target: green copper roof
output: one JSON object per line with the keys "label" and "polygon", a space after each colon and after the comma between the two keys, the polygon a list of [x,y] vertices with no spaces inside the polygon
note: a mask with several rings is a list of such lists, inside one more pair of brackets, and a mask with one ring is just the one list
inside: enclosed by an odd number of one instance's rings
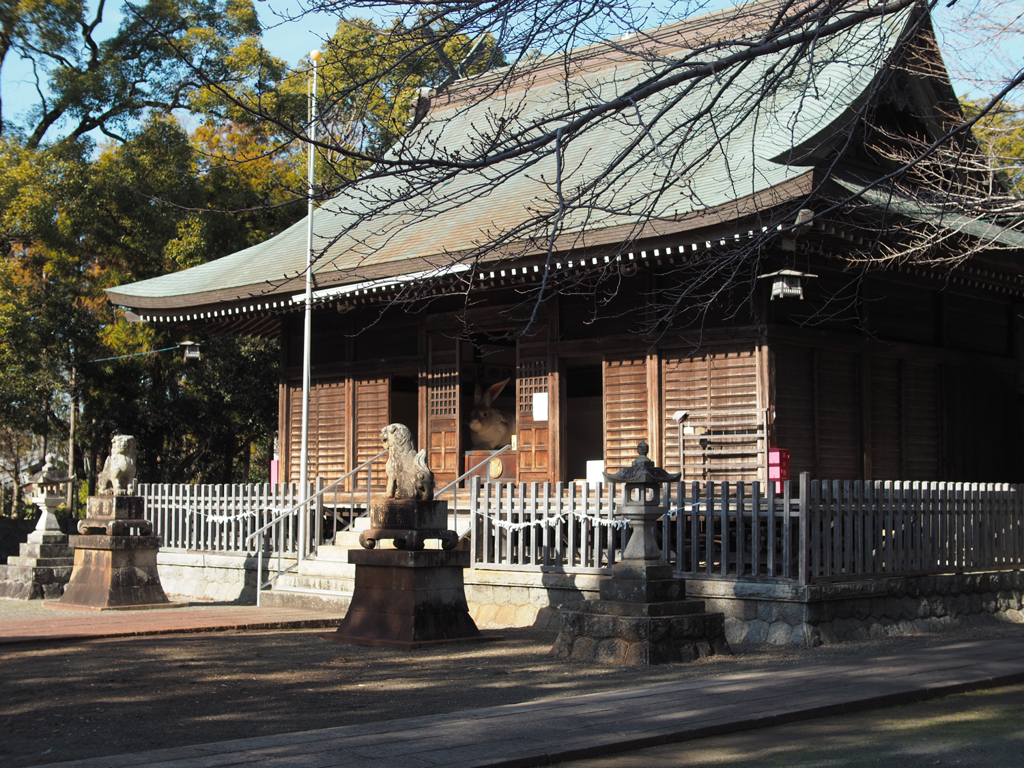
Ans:
{"label": "green copper roof", "polygon": [[[596,182],[595,191],[563,216],[557,247],[561,252],[593,244],[647,236],[717,207],[778,189],[809,172],[810,153],[848,125],[907,24],[912,9],[864,22],[816,43],[812,55],[795,60],[785,51],[735,66],[692,87],[682,83],[605,117],[562,143],[563,189],[585,189]],[[414,177],[365,177],[320,207],[314,217],[317,287],[323,287],[445,267],[463,255],[496,243],[504,254],[535,251],[547,242],[547,228],[525,225],[539,210],[553,215],[558,206],[555,188],[556,164],[553,141],[538,152],[511,158],[491,166],[455,174],[423,194]],[[475,81],[462,81],[447,104],[443,100],[394,152],[420,156],[443,153],[475,157],[471,144],[487,126],[504,119],[509,131],[522,130],[521,142],[534,138],[545,118],[621,96],[651,75],[652,63],[606,56],[602,64],[587,66],[568,77],[548,77],[474,103],[456,101]],[[174,309],[300,292],[305,279],[307,219],[259,245],[184,271],[108,290],[112,302],[132,308]],[[764,80],[789,65],[784,86],[766,98],[762,93]]]}
{"label": "green copper roof", "polygon": [[960,232],[984,243],[996,246],[1024,249],[1024,233],[981,218],[972,218],[912,199],[890,190],[886,187],[872,187],[845,179],[834,179],[839,186],[874,206],[890,211],[906,218],[940,228],[948,232]]}

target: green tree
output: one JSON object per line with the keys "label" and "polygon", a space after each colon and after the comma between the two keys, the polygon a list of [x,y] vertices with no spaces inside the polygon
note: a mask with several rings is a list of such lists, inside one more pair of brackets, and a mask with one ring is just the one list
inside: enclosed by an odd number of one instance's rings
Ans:
{"label": "green tree", "polygon": [[[1024,110],[1006,102],[999,102],[994,108],[979,117],[973,128],[973,132],[987,160],[987,167],[980,170],[988,176],[990,194],[998,194],[1001,187],[1012,196],[1024,198]],[[964,104],[966,116],[970,118],[976,117],[984,104],[971,101]]]}
{"label": "green tree", "polygon": [[[153,109],[166,113],[176,109],[202,109],[207,90],[235,87],[244,82],[260,83],[279,74],[282,64],[267,54],[259,43],[260,28],[251,0],[147,0],[141,3],[123,2],[120,7],[121,21],[115,34],[102,40],[97,33],[108,9],[105,2],[91,3],[86,0],[14,0],[0,4],[0,68],[13,55],[31,62],[39,95],[22,128],[28,148],[41,147],[55,128],[60,127],[66,140],[74,141],[94,130],[122,139],[132,124]],[[0,132],[10,132],[2,122]]]}

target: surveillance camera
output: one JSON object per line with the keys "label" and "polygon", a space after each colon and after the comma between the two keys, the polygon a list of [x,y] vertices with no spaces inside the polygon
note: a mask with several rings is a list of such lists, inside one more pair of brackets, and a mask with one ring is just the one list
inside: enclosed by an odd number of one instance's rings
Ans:
{"label": "surveillance camera", "polygon": [[689,417],[689,411],[683,410],[678,410],[672,414],[672,418],[675,423],[679,424]]}

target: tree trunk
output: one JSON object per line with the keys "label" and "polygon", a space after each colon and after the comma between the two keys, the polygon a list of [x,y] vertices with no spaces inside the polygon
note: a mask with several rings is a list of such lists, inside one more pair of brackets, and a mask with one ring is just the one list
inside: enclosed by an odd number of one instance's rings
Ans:
{"label": "tree trunk", "polygon": [[250,481],[250,476],[252,452],[252,441],[246,441],[243,447],[243,452],[242,456],[243,464],[243,482],[248,485]]}
{"label": "tree trunk", "polygon": [[222,482],[225,484],[230,484],[232,480],[234,460],[238,450],[238,444],[236,439],[233,435],[226,438],[225,442],[224,459]]}

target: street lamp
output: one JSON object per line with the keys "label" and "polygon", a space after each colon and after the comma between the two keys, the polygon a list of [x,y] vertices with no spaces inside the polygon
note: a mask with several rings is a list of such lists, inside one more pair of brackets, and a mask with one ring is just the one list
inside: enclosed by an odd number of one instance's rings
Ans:
{"label": "street lamp", "polygon": [[300,459],[300,493],[304,504],[300,515],[298,529],[299,537],[297,557],[301,560],[307,552],[308,523],[308,481],[307,477],[309,410],[311,379],[311,335],[313,268],[313,239],[314,187],[317,91],[318,77],[317,65],[322,56],[321,50],[314,49],[309,55],[312,65],[312,76],[308,82],[309,128],[307,189],[308,201],[307,220],[308,218],[304,325],[302,417]]}

